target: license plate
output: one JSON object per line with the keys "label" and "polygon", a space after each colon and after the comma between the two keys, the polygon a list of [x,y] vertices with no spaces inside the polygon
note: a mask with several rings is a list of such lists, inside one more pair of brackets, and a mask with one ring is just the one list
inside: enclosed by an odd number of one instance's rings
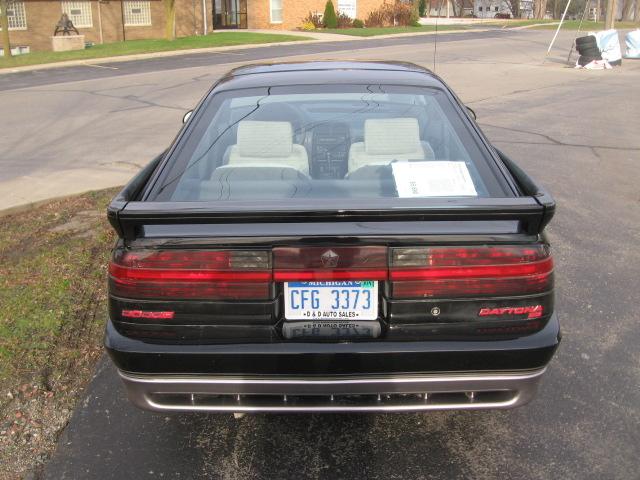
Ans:
{"label": "license plate", "polygon": [[285,319],[290,320],[332,320],[337,321],[342,320],[347,321],[352,320],[374,320],[378,318],[378,281],[336,281],[332,282],[285,282]]}

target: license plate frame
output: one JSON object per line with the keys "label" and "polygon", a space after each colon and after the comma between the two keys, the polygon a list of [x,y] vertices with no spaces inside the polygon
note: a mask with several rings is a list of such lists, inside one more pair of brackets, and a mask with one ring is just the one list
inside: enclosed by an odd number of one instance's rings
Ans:
{"label": "license plate frame", "polygon": [[[327,282],[284,282],[284,320],[291,321],[309,320],[316,321],[349,321],[378,320],[379,281],[329,281]],[[336,299],[336,289],[339,293]],[[337,302],[338,307],[334,308]]]}

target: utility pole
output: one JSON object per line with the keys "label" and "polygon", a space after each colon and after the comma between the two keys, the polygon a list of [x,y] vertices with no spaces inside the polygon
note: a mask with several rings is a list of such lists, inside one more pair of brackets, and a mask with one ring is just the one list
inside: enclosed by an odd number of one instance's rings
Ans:
{"label": "utility pole", "polygon": [[604,26],[605,30],[612,29],[614,28],[616,14],[617,12],[617,0],[607,0],[607,4],[605,16],[605,22]]}

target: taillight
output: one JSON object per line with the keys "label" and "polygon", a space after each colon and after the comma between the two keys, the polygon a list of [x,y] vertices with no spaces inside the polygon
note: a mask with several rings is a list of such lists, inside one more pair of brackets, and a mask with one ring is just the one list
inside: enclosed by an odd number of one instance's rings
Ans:
{"label": "taillight", "polygon": [[111,294],[124,298],[225,300],[244,299],[264,300],[272,298],[274,282],[353,280],[388,281],[392,298],[448,298],[525,295],[546,292],[553,288],[553,261],[546,246],[539,244],[530,246],[484,246],[387,248],[383,246],[337,247],[275,247],[272,252],[268,250],[116,250],[109,266]]}
{"label": "taillight", "polygon": [[532,246],[483,246],[396,248],[392,250],[390,275],[392,294],[394,298],[445,297],[506,296],[540,293],[550,290],[553,286],[553,261],[545,244]]}
{"label": "taillight", "polygon": [[364,280],[388,280],[388,269],[387,248],[380,246],[364,246],[362,247],[278,247],[273,249],[274,261],[274,280],[279,282],[300,281]]}
{"label": "taillight", "polygon": [[270,298],[272,276],[270,251],[221,250],[217,251],[185,250],[139,250],[135,251],[117,250],[109,266],[112,295],[130,298],[191,299],[264,299]]}

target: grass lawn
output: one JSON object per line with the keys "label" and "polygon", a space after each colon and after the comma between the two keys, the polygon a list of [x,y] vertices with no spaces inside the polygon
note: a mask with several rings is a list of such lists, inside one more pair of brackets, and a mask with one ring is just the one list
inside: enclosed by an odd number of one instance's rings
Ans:
{"label": "grass lawn", "polygon": [[84,50],[64,52],[56,52],[44,51],[15,56],[10,59],[0,58],[0,68],[7,68],[72,60],[78,60],[125,55],[156,52],[239,45],[310,40],[308,37],[292,35],[244,32],[222,32],[201,36],[184,37],[171,41],[158,39],[146,40],[134,40],[104,44],[97,44]]}
{"label": "grass lawn", "polygon": [[[584,21],[582,23],[581,30],[586,32],[589,31],[595,31],[604,30],[604,22]],[[561,29],[564,30],[578,30],[580,24],[580,20],[569,20],[564,22]],[[638,25],[633,22],[615,22],[615,29],[631,29],[638,28]],[[556,29],[558,25],[542,25],[544,26],[532,27],[538,29]]]}
{"label": "grass lawn", "polygon": [[21,474],[51,452],[60,431],[66,423],[102,351],[101,341],[107,312],[106,301],[107,262],[115,236],[106,220],[105,207],[116,190],[108,190],[51,202],[27,212],[0,217],[0,383],[0,478],[21,478]]}
{"label": "grass lawn", "polygon": [[[356,28],[334,29],[323,29],[315,30],[315,32],[322,33],[330,33],[354,36],[365,37],[403,33],[411,33],[430,32],[435,31],[435,25],[425,25],[427,26],[414,27],[410,26],[402,27]],[[438,25],[438,31],[453,30],[463,30],[471,28],[469,25],[463,24],[459,25]]]}

